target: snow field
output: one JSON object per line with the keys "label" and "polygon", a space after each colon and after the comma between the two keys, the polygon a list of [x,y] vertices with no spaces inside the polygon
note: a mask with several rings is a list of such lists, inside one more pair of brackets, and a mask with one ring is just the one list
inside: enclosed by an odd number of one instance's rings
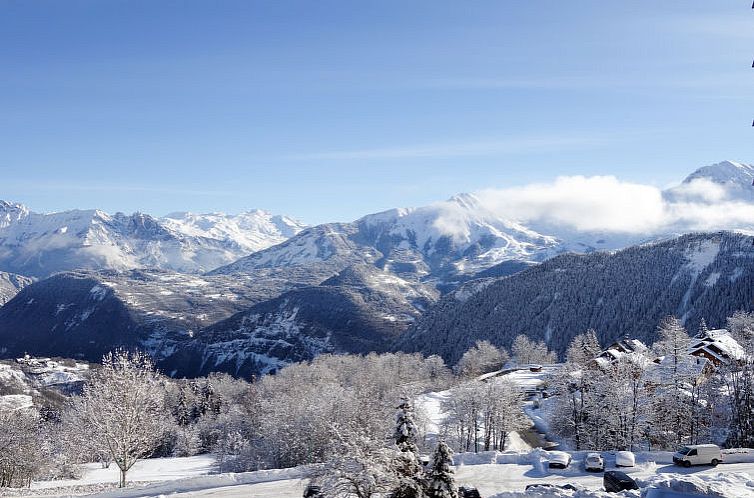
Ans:
{"label": "snow field", "polygon": [[[80,480],[36,482],[28,492],[8,492],[11,496],[71,496],[95,492],[95,496],[106,498],[164,497],[301,498],[306,484],[306,468],[277,469],[235,474],[212,474],[216,468],[212,456],[203,455],[194,457],[139,460],[129,474],[129,481],[136,483],[122,490],[112,488],[117,481],[117,468],[101,469],[97,464],[87,465],[85,476]],[[460,453],[454,456],[456,482],[460,485],[475,486],[485,498],[516,498],[526,496],[544,496],[585,498],[615,496],[602,492],[602,473],[590,473],[583,471],[582,460],[587,452],[573,452],[574,461],[568,469],[548,469],[545,462],[548,452],[539,449],[528,452],[505,451],[501,452]],[[637,452],[637,467],[623,469],[643,486],[657,486],[676,489],[703,490],[709,494],[692,496],[714,496],[728,498],[754,498],[754,450],[725,450],[726,463],[716,467],[692,467],[688,469],[673,466],[670,452]],[[524,494],[525,486],[536,483],[579,484],[589,491],[575,494],[564,490],[547,491],[551,494]],[[608,470],[615,467],[609,453],[604,453]],[[542,465],[533,465],[538,460]],[[635,493],[627,496],[640,496]]]}

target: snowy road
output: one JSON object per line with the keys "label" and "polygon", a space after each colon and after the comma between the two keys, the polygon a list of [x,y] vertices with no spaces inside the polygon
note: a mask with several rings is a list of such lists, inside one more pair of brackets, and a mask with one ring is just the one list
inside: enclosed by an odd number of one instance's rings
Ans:
{"label": "snowy road", "polygon": [[247,485],[228,486],[184,493],[179,493],[168,495],[172,498],[193,497],[212,497],[235,498],[302,498],[306,483],[304,480],[296,479],[280,481]]}

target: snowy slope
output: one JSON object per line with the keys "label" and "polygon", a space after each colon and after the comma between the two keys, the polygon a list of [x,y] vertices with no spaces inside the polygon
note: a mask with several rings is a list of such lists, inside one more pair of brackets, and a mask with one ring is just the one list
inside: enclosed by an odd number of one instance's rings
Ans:
{"label": "snowy slope", "polygon": [[734,161],[725,161],[700,168],[687,176],[679,187],[670,189],[666,192],[671,198],[680,196],[684,194],[705,194],[710,197],[710,201],[718,200],[722,198],[747,202],[754,202],[754,166]]}
{"label": "snowy slope", "polygon": [[112,269],[121,270],[147,267],[189,272],[202,272],[233,261],[254,251],[281,242],[301,229],[301,224],[290,219],[259,211],[233,216],[219,214],[207,215],[180,215],[159,219],[143,213],[110,215],[98,210],[75,210],[48,214],[34,213],[23,205],[0,201],[0,269],[37,277],[46,277],[55,272],[76,269]]}
{"label": "snowy slope", "polygon": [[517,223],[500,217],[486,210],[472,194],[464,194],[422,208],[396,209],[366,216],[352,223],[326,224],[306,230],[282,244],[254,254],[214,271],[218,274],[236,274],[252,272],[260,268],[288,266],[295,267],[318,267],[326,264],[334,274],[354,263],[368,264],[402,277],[440,284],[450,283],[461,276],[474,274],[504,261],[541,261],[561,251],[560,244],[555,238],[539,234]]}
{"label": "snowy slope", "polygon": [[25,409],[34,406],[53,406],[61,400],[61,394],[68,394],[80,391],[89,374],[89,364],[70,360],[56,360],[48,358],[33,358],[27,357],[16,360],[8,360],[0,361],[0,409]]}
{"label": "snowy slope", "polygon": [[291,287],[291,283],[272,279],[258,281],[250,277],[234,278],[223,276],[206,277],[159,270],[132,270],[127,272],[105,271],[81,271],[60,273],[26,287],[0,309],[0,357],[16,357],[25,354],[59,356],[99,361],[103,354],[117,347],[141,347],[159,359],[172,353],[177,343],[188,339],[199,330],[260,302],[278,295]]}
{"label": "snowy slope", "polygon": [[253,210],[236,215],[229,215],[222,213],[197,214],[188,212],[172,213],[159,220],[164,226],[186,236],[204,238],[235,243],[248,253],[252,253],[282,242],[306,228],[304,224],[290,217],[277,215],[261,210]]}
{"label": "snowy slope", "polygon": [[19,275],[0,271],[0,306],[6,303],[22,289],[26,286],[32,283],[33,279]]}
{"label": "snowy slope", "polygon": [[407,281],[389,273],[366,265],[350,267],[319,285],[291,290],[202,330],[193,339],[178,346],[176,353],[163,362],[164,371],[180,376],[205,375],[212,371],[222,371],[235,375],[245,377],[273,372],[293,362],[312,360],[318,354],[336,352],[364,353],[383,350],[419,316],[423,310],[436,301],[438,294],[433,288],[417,282]]}

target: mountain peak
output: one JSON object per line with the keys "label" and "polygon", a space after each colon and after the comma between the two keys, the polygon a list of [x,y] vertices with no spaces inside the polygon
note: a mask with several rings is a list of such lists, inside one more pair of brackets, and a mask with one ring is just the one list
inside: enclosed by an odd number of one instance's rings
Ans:
{"label": "mountain peak", "polygon": [[7,201],[0,199],[0,212],[5,211],[21,211],[28,212],[28,208],[23,204]]}
{"label": "mountain peak", "polygon": [[718,163],[702,167],[693,172],[685,179],[683,183],[689,183],[698,179],[705,179],[722,184],[735,184],[751,186],[754,179],[754,166],[736,161],[727,160]]}
{"label": "mountain peak", "polygon": [[448,199],[448,202],[456,204],[461,207],[468,210],[476,210],[481,207],[481,203],[479,199],[475,194],[469,193],[460,193],[455,195]]}

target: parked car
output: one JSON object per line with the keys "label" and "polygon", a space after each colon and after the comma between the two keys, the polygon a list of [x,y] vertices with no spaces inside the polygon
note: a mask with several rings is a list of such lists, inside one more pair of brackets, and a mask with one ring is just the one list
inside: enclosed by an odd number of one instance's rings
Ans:
{"label": "parked car", "polygon": [[604,471],[604,460],[599,453],[588,453],[584,461],[584,466],[586,471]]}
{"label": "parked car", "polygon": [[616,467],[633,467],[635,464],[635,455],[630,451],[617,451],[615,458]]}
{"label": "parked car", "polygon": [[459,498],[482,498],[479,492],[476,488],[469,486],[461,486],[458,490],[458,494]]}
{"label": "parked car", "polygon": [[558,485],[550,483],[539,483],[535,484],[526,485],[525,490],[532,490],[538,488],[562,489],[566,490],[577,491],[585,489],[583,486],[575,484],[567,483],[562,485]]}
{"label": "parked car", "polygon": [[700,445],[689,445],[683,447],[673,455],[673,462],[678,465],[689,467],[692,465],[710,465],[715,466],[723,461],[721,450],[717,445],[711,444],[704,444]]}
{"label": "parked car", "polygon": [[549,468],[556,468],[565,469],[570,465],[571,461],[571,455],[565,452],[559,451],[552,451],[549,456],[548,465]]}
{"label": "parked car", "polygon": [[636,482],[629,476],[625,473],[620,471],[605,471],[603,478],[603,484],[606,491],[611,492],[619,492],[625,490],[638,490],[639,488]]}
{"label": "parked car", "polygon": [[320,486],[309,483],[305,489],[303,496],[305,498],[319,498],[323,496],[322,491]]}

